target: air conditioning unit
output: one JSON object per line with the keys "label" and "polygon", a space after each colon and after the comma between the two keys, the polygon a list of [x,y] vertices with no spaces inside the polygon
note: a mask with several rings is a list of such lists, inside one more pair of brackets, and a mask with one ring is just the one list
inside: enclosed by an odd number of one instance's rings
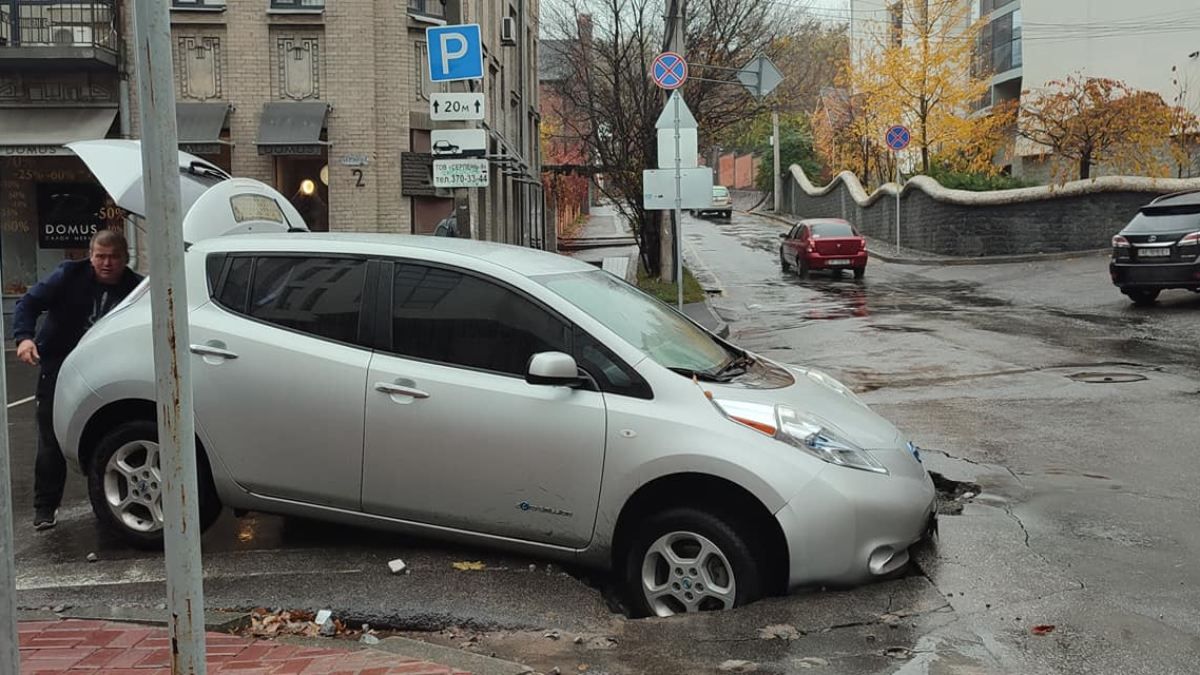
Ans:
{"label": "air conditioning unit", "polygon": [[517,29],[515,17],[502,17],[500,41],[502,45],[509,46],[517,46]]}

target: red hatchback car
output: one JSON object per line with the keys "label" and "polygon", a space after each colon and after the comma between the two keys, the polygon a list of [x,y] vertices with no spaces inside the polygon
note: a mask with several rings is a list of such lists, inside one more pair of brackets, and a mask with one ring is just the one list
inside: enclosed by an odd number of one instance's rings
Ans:
{"label": "red hatchback car", "polygon": [[834,276],[838,276],[844,268],[853,270],[855,279],[864,277],[868,256],[865,238],[847,221],[839,219],[807,219],[799,222],[787,234],[781,234],[780,261],[782,269],[786,272],[795,267],[800,276],[805,276],[810,270],[830,270]]}

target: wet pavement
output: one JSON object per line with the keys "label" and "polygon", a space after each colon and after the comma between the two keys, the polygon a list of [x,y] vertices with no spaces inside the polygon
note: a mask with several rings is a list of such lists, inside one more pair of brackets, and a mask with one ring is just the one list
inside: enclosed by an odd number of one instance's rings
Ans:
{"label": "wet pavement", "polygon": [[[1195,486],[1200,475],[1200,294],[1165,292],[1156,308],[1135,308],[1110,285],[1104,256],[1029,263],[940,267],[891,264],[872,259],[863,280],[817,273],[804,280],[779,269],[779,222],[738,212],[731,221],[685,219],[685,255],[737,343],[776,359],[821,367],[841,379],[923,446],[928,467],[960,485],[936,546],[923,549],[906,577],[855,589],[771,599],[734,612],[668,620],[628,621],[612,611],[598,585],[540,561],[444,546],[367,531],[257,514],[238,519],[227,513],[203,539],[210,608],[333,607],[341,614],[414,631],[408,635],[528,664],[541,672],[640,673],[716,673],[726,661],[745,660],[767,673],[1192,673],[1200,656],[1200,505]],[[79,476],[72,476],[58,528],[36,535],[29,526],[33,438],[32,403],[12,407],[19,602],[26,609],[65,604],[95,612],[162,603],[162,557],[131,550],[96,531]],[[10,403],[32,394],[32,373],[9,354]],[[404,557],[412,573],[392,577],[385,562]],[[484,561],[484,571],[456,572],[452,561]],[[84,562],[93,550],[101,561]]]}

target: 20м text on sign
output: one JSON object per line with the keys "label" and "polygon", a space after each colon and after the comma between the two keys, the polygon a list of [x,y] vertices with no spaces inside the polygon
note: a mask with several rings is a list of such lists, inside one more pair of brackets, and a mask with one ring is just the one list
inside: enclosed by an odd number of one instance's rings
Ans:
{"label": "20\u043c text on sign", "polygon": [[480,25],[476,24],[455,25],[430,27],[426,30],[429,77],[432,82],[443,82],[482,79],[484,75]]}

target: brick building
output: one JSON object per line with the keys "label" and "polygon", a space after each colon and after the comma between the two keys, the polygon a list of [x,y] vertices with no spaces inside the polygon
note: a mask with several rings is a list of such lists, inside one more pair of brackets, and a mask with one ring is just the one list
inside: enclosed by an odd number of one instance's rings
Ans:
{"label": "brick building", "polygon": [[[290,197],[313,229],[429,233],[452,214],[462,235],[542,248],[545,241],[540,159],[537,72],[539,0],[170,0],[180,146],[238,175],[260,179]],[[80,220],[83,229],[120,225],[122,220],[78,159],[62,145],[77,140],[138,137],[132,0],[0,0],[0,227],[6,311],[25,289],[64,258],[80,255],[80,238],[53,241],[42,234],[51,218]],[[434,189],[431,183],[429,96],[435,89],[426,72],[426,27],[457,22],[482,24],[486,80],[437,85],[439,91],[484,91],[487,102],[486,128],[492,169],[490,188],[452,191]]]}

